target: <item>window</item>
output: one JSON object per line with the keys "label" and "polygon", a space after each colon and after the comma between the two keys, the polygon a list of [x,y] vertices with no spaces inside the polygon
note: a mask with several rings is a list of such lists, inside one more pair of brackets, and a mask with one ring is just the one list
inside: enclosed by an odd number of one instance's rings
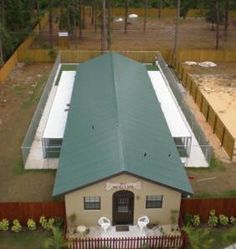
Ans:
{"label": "window", "polygon": [[146,196],[146,208],[162,208],[163,197],[161,194],[160,196],[156,195],[150,195]]}
{"label": "window", "polygon": [[84,197],[84,209],[87,210],[96,210],[101,208],[101,198],[98,196],[87,196],[89,197]]}

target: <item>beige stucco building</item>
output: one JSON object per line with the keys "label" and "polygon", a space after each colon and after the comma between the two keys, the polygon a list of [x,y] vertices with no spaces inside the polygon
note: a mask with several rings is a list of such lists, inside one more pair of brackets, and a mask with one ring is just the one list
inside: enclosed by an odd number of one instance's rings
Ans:
{"label": "beige stucco building", "polygon": [[[89,226],[94,226],[100,217],[105,216],[111,220],[113,224],[118,224],[122,223],[129,224],[136,224],[139,217],[145,215],[149,217],[151,223],[156,224],[172,224],[171,216],[173,211],[179,211],[181,198],[181,193],[173,189],[165,187],[147,180],[127,174],[120,174],[120,175],[109,178],[100,182],[69,193],[65,195],[66,213],[68,218],[72,215],[76,215],[76,219],[77,225],[82,224]],[[99,197],[100,205],[98,205],[96,209],[86,209],[85,197]],[[160,200],[153,200],[153,206],[148,208],[148,199],[146,199],[151,196],[154,197],[160,197]],[[119,199],[126,200],[128,201],[124,203],[119,203]],[[119,204],[123,208],[119,214]],[[122,196],[118,195],[122,192]],[[129,192],[133,193],[130,196]],[[178,221],[178,214],[176,217]]]}

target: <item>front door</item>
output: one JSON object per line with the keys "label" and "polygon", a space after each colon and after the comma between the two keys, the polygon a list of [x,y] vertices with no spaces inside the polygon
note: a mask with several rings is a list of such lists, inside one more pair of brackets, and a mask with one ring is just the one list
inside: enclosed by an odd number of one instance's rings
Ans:
{"label": "front door", "polygon": [[113,225],[124,224],[133,224],[133,220],[134,204],[134,195],[132,192],[123,190],[121,191],[115,192],[113,195]]}

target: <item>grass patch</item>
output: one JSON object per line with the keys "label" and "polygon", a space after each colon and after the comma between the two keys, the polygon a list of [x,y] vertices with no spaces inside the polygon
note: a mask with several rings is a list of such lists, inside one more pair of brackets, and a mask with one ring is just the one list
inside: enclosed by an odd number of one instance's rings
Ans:
{"label": "grass patch", "polygon": [[41,249],[43,241],[50,236],[50,233],[46,231],[35,231],[31,232],[29,231],[25,231],[23,232],[18,233],[8,232],[1,232],[0,235],[0,242],[1,248],[8,249],[33,249],[31,248],[37,249]]}
{"label": "grass patch", "polygon": [[148,72],[149,71],[159,71],[158,67],[155,65],[151,64],[147,64],[145,65]]}
{"label": "grass patch", "polygon": [[[221,249],[230,245],[236,243],[236,235],[235,238],[224,239],[227,233],[228,234],[233,231],[235,231],[236,226],[229,226],[227,227],[210,228],[206,228],[210,230],[210,238],[214,239],[214,241],[211,247],[212,248],[217,249]],[[203,229],[201,228],[195,228],[198,229]]]}
{"label": "grass patch", "polygon": [[24,108],[29,108],[33,106],[34,104],[38,103],[39,100],[44,87],[46,81],[48,77],[48,75],[44,75],[42,78],[37,81],[36,87],[32,93],[31,95],[30,95],[23,101],[22,106]]}
{"label": "grass patch", "polygon": [[200,172],[215,172],[217,171],[222,172],[226,170],[225,166],[222,161],[218,159],[213,155],[210,162],[209,167],[201,168],[190,167],[186,168],[187,171],[191,171],[195,172],[193,171]]}
{"label": "grass patch", "polygon": [[23,86],[18,84],[15,84],[11,86],[11,89],[13,94],[18,96],[22,95],[22,91],[24,90]]}
{"label": "grass patch", "polygon": [[60,70],[56,80],[55,85],[58,85],[59,83],[59,81],[61,77],[62,72],[65,71],[76,71],[79,64],[61,64]]}
{"label": "grass patch", "polygon": [[214,170],[225,171],[225,167],[223,163],[213,155],[211,159],[210,164],[209,170]]}
{"label": "grass patch", "polygon": [[16,160],[15,167],[13,169],[13,174],[16,175],[22,175],[24,172],[24,165],[22,160],[21,157],[18,157]]}

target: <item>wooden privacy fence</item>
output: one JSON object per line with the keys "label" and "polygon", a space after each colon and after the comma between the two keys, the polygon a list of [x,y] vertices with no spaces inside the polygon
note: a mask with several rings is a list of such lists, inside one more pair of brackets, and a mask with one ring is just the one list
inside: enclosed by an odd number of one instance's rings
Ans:
{"label": "wooden privacy fence", "polygon": [[173,59],[172,63],[176,70],[180,65],[181,63],[188,60],[195,61],[203,61],[208,60],[216,62],[236,62],[236,49],[221,50],[207,49],[182,49],[178,50],[177,56],[173,57]]}
{"label": "wooden privacy fence", "polygon": [[[65,63],[73,62],[76,63],[85,61],[90,59],[101,54],[101,51],[97,51],[77,50],[62,50],[60,51],[61,57],[61,61]],[[157,52],[158,51],[116,51],[130,58],[131,59],[144,63],[150,63],[156,60]],[[169,61],[170,57],[170,50],[166,49],[164,49],[160,51],[162,55],[165,59],[167,61]]]}
{"label": "wooden privacy fence", "polygon": [[188,50],[184,51],[180,51],[178,55],[176,60],[172,61],[174,63],[176,71],[179,77],[182,81],[182,84],[187,90],[193,98],[194,102],[198,105],[199,109],[204,116],[206,121],[210,126],[212,130],[220,141],[221,145],[225,150],[229,156],[231,160],[235,159],[236,155],[235,143],[235,139],[224,123],[219,116],[215,111],[208,101],[206,97],[202,92],[195,80],[190,75],[187,68],[182,64],[183,61],[188,60],[198,61],[211,60],[218,62],[220,61],[231,62],[236,61],[236,51],[231,51],[231,55],[229,51],[216,51],[206,50],[204,55],[203,49],[198,55],[198,50]]}
{"label": "wooden privacy fence", "polygon": [[57,216],[62,217],[65,219],[65,203],[63,202],[38,202],[30,203],[26,202],[18,203],[11,202],[13,203],[0,203],[0,219],[1,221],[4,217],[11,221],[15,219],[18,219],[21,223],[25,225],[27,222],[28,218],[33,218],[37,223],[42,215],[46,217],[53,217]]}
{"label": "wooden privacy fence", "polygon": [[[15,67],[18,62],[19,61],[23,61],[26,57],[27,51],[33,42],[35,38],[35,35],[39,33],[39,24],[37,24],[34,28],[31,35],[26,38],[15,51],[12,55],[0,70],[0,83],[2,83],[8,76]],[[48,23],[48,14],[47,14],[41,19],[40,24],[42,28]]]}
{"label": "wooden privacy fence", "polygon": [[[176,9],[172,8],[162,8],[160,13],[161,15],[161,17],[176,17]],[[190,9],[187,14],[188,17],[195,17],[204,16],[207,10],[201,9],[202,10],[196,9]],[[118,7],[116,8],[112,8],[111,12],[113,16],[124,16],[125,14],[125,8]],[[148,8],[147,11],[147,16],[150,17],[158,17],[159,13],[159,8]],[[145,16],[144,15],[144,9],[142,8],[129,8],[129,12],[130,14],[134,13],[141,17]],[[91,16],[92,12],[92,8],[88,6],[87,5],[86,11],[87,15]],[[236,11],[230,11],[229,14],[230,17],[236,17]]]}
{"label": "wooden privacy fence", "polygon": [[174,248],[185,249],[187,240],[186,236],[182,235],[180,236],[169,236],[147,237],[135,237],[113,238],[72,238],[68,239],[68,249],[97,249],[101,248],[122,249],[139,249],[145,247],[159,249],[166,248],[164,249],[170,248]]}
{"label": "wooden privacy fence", "polygon": [[186,214],[196,215],[200,215],[201,221],[206,222],[208,221],[210,210],[215,209],[217,215],[222,214],[223,214],[229,217],[232,216],[236,216],[236,198],[223,198],[219,199],[182,199],[181,204],[180,215],[184,218]]}

